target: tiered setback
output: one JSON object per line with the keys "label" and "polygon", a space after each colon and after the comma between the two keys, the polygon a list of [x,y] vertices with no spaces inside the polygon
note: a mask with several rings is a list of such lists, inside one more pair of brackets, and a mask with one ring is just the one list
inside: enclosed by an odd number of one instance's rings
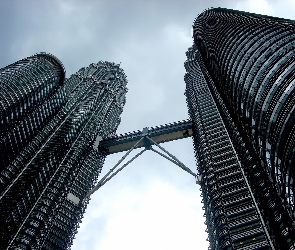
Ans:
{"label": "tiered setback", "polygon": [[66,249],[70,248],[77,227],[82,218],[87,202],[82,205],[76,204],[70,199],[68,199],[69,195],[77,199],[82,200],[93,186],[96,181],[104,161],[105,155],[93,149],[92,145],[98,133],[103,138],[113,135],[120,121],[119,117],[122,111],[125,102],[126,86],[127,81],[124,72],[117,64],[106,62],[99,62],[81,70],[67,79],[61,90],[66,94],[67,102],[60,111],[24,149],[7,168],[12,170],[9,182],[3,183],[4,189],[0,197],[0,206],[1,210],[0,223],[6,230],[1,229],[1,246],[9,246],[15,249]]}

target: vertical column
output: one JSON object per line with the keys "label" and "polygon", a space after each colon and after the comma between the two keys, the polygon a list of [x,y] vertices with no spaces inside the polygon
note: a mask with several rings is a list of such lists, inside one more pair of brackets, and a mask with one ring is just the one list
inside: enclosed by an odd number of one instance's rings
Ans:
{"label": "vertical column", "polygon": [[210,247],[213,249],[226,249],[230,248],[249,249],[253,249],[262,248],[269,249],[271,246],[254,200],[241,167],[239,159],[236,153],[223,121],[198,62],[199,55],[195,48],[190,48],[187,54],[188,59],[185,63],[185,67],[188,73],[185,76],[187,101],[190,115],[193,122],[195,148],[198,167],[198,171],[202,176],[201,186],[206,217],[207,228],[209,235]]}

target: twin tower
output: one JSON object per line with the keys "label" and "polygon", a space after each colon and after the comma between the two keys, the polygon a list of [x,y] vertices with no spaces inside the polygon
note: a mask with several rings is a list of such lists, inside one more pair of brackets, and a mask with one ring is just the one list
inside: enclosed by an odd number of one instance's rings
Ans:
{"label": "twin tower", "polygon": [[[175,125],[184,135],[193,137],[199,181],[201,186],[210,249],[295,249],[295,209],[294,205],[295,147],[295,21],[219,8],[204,11],[196,19],[193,26],[194,43],[186,53],[185,70],[186,95],[190,121]],[[102,61],[84,68],[66,79],[62,63],[55,57],[49,54],[41,53],[19,61],[0,70],[0,249],[69,249],[89,200],[89,194],[96,183],[105,158],[110,152],[101,146],[95,147],[97,138],[103,138],[101,145],[119,145],[122,140],[115,136],[125,101],[127,79],[119,65]],[[162,136],[172,130],[161,129]]]}

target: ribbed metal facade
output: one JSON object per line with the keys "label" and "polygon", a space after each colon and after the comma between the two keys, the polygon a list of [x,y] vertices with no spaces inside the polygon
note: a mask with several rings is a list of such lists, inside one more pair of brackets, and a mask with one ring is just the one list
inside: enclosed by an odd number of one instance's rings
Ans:
{"label": "ribbed metal facade", "polygon": [[86,208],[87,201],[81,205],[74,202],[69,197],[74,197],[78,200],[82,200],[95,183],[104,161],[105,155],[92,147],[97,135],[103,138],[113,135],[120,121],[119,117],[124,106],[127,80],[123,71],[117,64],[106,62],[99,62],[81,70],[67,79],[55,95],[57,99],[61,96],[65,96],[66,101],[60,110],[39,132],[5,169],[11,173],[9,181],[3,182],[0,198],[0,204],[1,246],[16,249],[66,249],[70,248],[76,230]]}
{"label": "ribbed metal facade", "polygon": [[[220,216],[215,212],[220,209],[216,202],[219,198],[224,208],[223,213],[232,243],[236,249],[249,249],[270,248],[258,244],[259,238],[263,243],[269,237],[268,243],[273,245],[275,249],[295,249],[294,212],[294,177],[295,123],[294,119],[295,39],[294,31],[295,25],[293,21],[218,8],[207,10],[198,16],[193,26],[194,45],[187,53],[188,58],[185,64],[188,73],[185,78],[187,86],[186,92],[189,110],[195,131],[194,137],[199,170],[203,176],[202,185],[204,205],[211,249],[226,249],[219,241],[221,237],[218,233],[220,226],[217,222]],[[217,161],[220,157],[229,162],[233,156],[238,158],[240,169],[232,161],[228,169],[228,163]],[[235,227],[245,236],[239,238],[235,237]],[[226,176],[226,182],[232,189],[224,187],[222,173]],[[237,211],[241,210],[240,215],[231,215],[232,208]],[[228,137],[216,138],[223,135],[224,128]],[[253,198],[257,205],[256,209],[251,205]],[[265,230],[259,235],[259,224]],[[243,177],[249,186],[245,188]],[[256,230],[249,229],[256,224]],[[228,145],[228,139],[233,149]],[[218,191],[214,191],[215,184]],[[249,197],[249,192],[254,195]]]}
{"label": "ribbed metal facade", "polygon": [[[19,61],[4,68],[0,69],[0,162],[0,171],[5,170],[5,168],[16,156],[31,140],[52,118],[60,109],[65,102],[65,94],[59,90],[64,83],[65,71],[60,61],[55,57],[51,55],[43,53]],[[9,172],[1,174],[0,178],[9,181]]]}
{"label": "ribbed metal facade", "polygon": [[258,247],[269,249],[269,244],[264,227],[259,214],[246,177],[239,159],[215,101],[209,89],[208,83],[197,61],[200,56],[197,50],[192,48],[187,52],[188,59],[185,65],[187,72],[185,79],[187,83],[186,94],[191,117],[193,121],[194,137],[194,141],[198,163],[198,170],[202,177],[202,185],[203,199],[206,218],[206,223],[208,226],[209,240],[211,244],[211,249],[257,249]]}

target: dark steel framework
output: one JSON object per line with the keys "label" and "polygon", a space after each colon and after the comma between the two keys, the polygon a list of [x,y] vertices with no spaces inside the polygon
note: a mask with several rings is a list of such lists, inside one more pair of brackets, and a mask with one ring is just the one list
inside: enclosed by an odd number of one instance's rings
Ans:
{"label": "dark steel framework", "polygon": [[211,249],[261,249],[295,249],[294,212],[294,163],[295,137],[294,88],[295,48],[294,21],[218,8],[208,10],[200,14],[195,21],[193,28],[194,45],[188,50],[185,65],[187,72],[185,79],[187,86],[186,94],[189,111],[193,124],[194,139],[199,172],[203,175],[201,183],[205,211]]}
{"label": "dark steel framework", "polygon": [[[60,110],[66,99],[64,92],[59,91],[64,82],[65,72],[64,68],[60,61],[55,57],[51,55],[43,53],[23,59],[0,70],[1,91],[0,92],[0,171],[4,170],[7,166],[30,141],[56,114]],[[9,172],[7,177],[0,177],[9,181]]]}
{"label": "dark steel framework", "polygon": [[[11,139],[1,141],[1,149],[13,153],[0,172],[0,181],[1,185],[0,196],[0,241],[1,248],[18,249],[70,249],[74,235],[90,198],[85,200],[84,204],[77,205],[72,201],[84,198],[96,181],[103,164],[105,156],[93,148],[92,144],[98,134],[104,138],[113,135],[120,121],[119,117],[124,106],[127,80],[123,71],[117,64],[106,62],[100,62],[81,69],[64,82],[64,72],[62,64],[53,56],[45,54],[38,54],[2,69],[1,80],[1,101],[2,106],[1,115],[1,136]],[[9,125],[16,124],[15,128]]]}
{"label": "dark steel framework", "polygon": [[[0,162],[0,237],[1,247],[11,249],[69,249],[91,195],[144,151],[151,150],[166,158],[197,178],[197,182],[201,185],[210,249],[295,249],[294,178],[295,124],[294,101],[295,73],[295,25],[293,21],[218,8],[205,11],[198,16],[193,26],[194,45],[188,50],[185,65],[186,73],[185,78],[187,103],[191,119],[117,136],[115,132],[120,121],[120,115],[124,106],[127,80],[123,70],[115,63],[101,62],[83,68],[66,80],[63,66],[56,57],[43,53],[19,61],[0,70]],[[197,162],[198,176],[176,158],[158,144],[183,138],[193,136]],[[146,147],[122,167],[112,173],[123,160],[125,155],[100,182],[96,182],[106,155],[127,150],[126,156],[133,148]],[[163,150],[167,155],[152,149],[153,144]]]}

